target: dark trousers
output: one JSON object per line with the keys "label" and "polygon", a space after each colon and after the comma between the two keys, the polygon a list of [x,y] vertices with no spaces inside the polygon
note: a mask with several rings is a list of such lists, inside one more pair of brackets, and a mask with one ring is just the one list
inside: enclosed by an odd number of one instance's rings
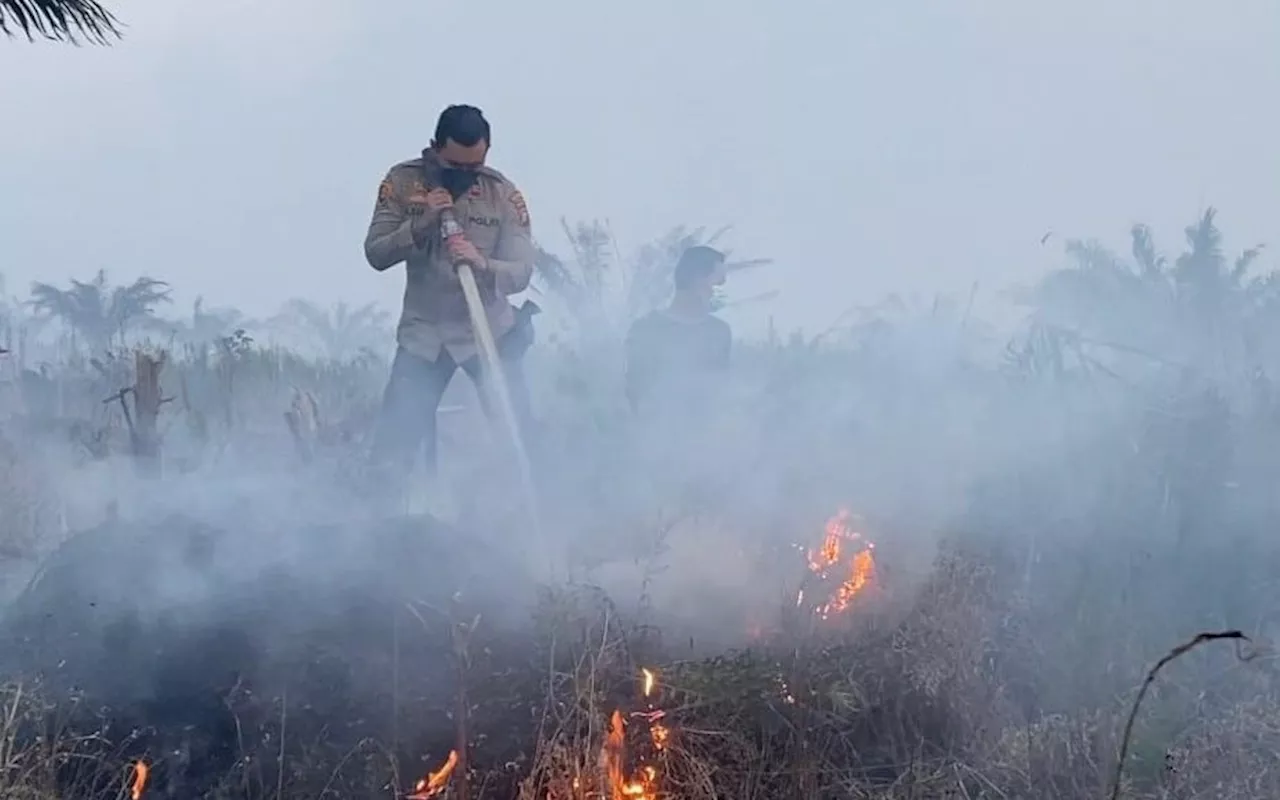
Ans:
{"label": "dark trousers", "polygon": [[[457,369],[461,368],[475,384],[485,413],[491,420],[495,419],[482,364],[478,355],[458,364],[443,348],[435,361],[429,361],[398,347],[393,363],[374,440],[372,457],[375,464],[398,467],[407,474],[424,443],[427,474],[434,475],[437,464],[437,413],[441,400]],[[513,331],[496,342],[520,433],[525,436],[532,429],[529,395],[522,364],[525,348],[518,331]]]}

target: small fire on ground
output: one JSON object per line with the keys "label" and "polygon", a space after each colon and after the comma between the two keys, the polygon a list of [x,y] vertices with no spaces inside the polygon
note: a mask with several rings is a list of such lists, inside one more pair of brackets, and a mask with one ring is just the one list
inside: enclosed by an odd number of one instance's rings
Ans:
{"label": "small fire on ground", "polygon": [[609,728],[601,750],[600,760],[605,776],[610,800],[654,800],[658,799],[659,771],[656,762],[666,750],[671,734],[664,721],[665,712],[654,704],[654,693],[657,686],[657,673],[648,669],[642,669],[642,692],[646,706],[643,711],[632,712],[631,717],[647,724],[652,755],[644,754],[637,759],[638,765],[634,775],[627,779],[624,766],[626,745],[624,716],[616,709],[611,716]]}
{"label": "small fire on ground", "polygon": [[[854,516],[847,510],[843,510],[826,522],[824,539],[820,547],[807,552],[809,572],[825,585],[833,580],[840,581],[826,598],[814,606],[814,612],[824,620],[848,610],[855,599],[874,583],[876,572],[874,553],[875,544],[854,528]],[[796,602],[797,608],[805,602],[806,590],[802,588],[798,594]]]}
{"label": "small fire on ground", "polygon": [[[600,753],[600,762],[610,800],[658,800],[660,771],[658,765],[670,742],[671,732],[665,721],[665,711],[655,705],[658,674],[647,668],[641,670],[641,690],[645,703],[645,710],[631,712],[631,717],[647,725],[649,744],[646,752],[636,759],[637,767],[629,778],[626,774],[626,722],[620,709],[613,711]],[[807,551],[808,570],[823,586],[838,579],[838,585],[812,610],[824,620],[848,610],[856,599],[876,582],[875,544],[854,528],[854,515],[847,510],[843,510],[827,521],[821,546]],[[417,782],[412,793],[405,796],[405,800],[430,800],[443,794],[459,761],[458,751],[452,750],[442,765]],[[142,800],[150,769],[143,760],[133,763],[129,800]],[[786,683],[780,683],[780,690],[788,703],[795,702]],[[798,607],[804,604],[807,589],[801,588],[795,601]],[[582,789],[577,778],[572,782],[575,795]],[[599,796],[588,791],[587,797]]]}
{"label": "small fire on ground", "polygon": [[415,786],[414,792],[406,796],[406,800],[427,800],[441,794],[447,786],[450,778],[458,762],[458,754],[456,750],[451,750],[446,760],[438,770],[431,772],[425,777],[419,780]]}
{"label": "small fire on ground", "polygon": [[143,761],[140,760],[134,763],[132,773],[132,780],[129,793],[130,800],[141,800],[146,786],[149,774],[149,766]]}

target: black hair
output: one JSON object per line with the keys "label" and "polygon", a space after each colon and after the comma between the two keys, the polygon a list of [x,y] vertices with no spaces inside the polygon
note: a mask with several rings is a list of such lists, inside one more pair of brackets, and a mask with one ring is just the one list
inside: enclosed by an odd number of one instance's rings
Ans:
{"label": "black hair", "polygon": [[490,125],[479,108],[468,105],[451,105],[444,110],[439,117],[434,135],[434,145],[441,148],[450,139],[465,147],[472,147],[482,140],[487,144],[491,143]]}
{"label": "black hair", "polygon": [[697,282],[704,279],[711,274],[725,262],[726,258],[725,254],[709,246],[699,245],[685,249],[677,262],[674,272],[674,282],[676,290],[683,290],[691,287]]}

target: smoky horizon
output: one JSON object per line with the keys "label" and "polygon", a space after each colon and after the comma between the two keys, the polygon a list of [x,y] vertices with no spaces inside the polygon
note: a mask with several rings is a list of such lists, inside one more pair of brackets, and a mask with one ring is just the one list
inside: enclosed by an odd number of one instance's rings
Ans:
{"label": "smoky horizon", "polygon": [[[17,14],[30,0],[0,0],[8,124],[0,127],[0,723],[0,797],[156,800],[400,797],[416,800],[692,800],[839,797],[1230,799],[1279,796],[1280,702],[1270,661],[1280,605],[1280,403],[1279,116],[1264,99],[1280,95],[1280,5],[1249,0],[1211,11],[1187,2],[875,9],[808,1],[797,6],[521,4],[422,6],[396,0],[376,15],[330,0],[298,8],[149,1],[115,9],[123,36],[108,47],[25,40]],[[473,103],[493,127],[484,169],[438,175],[416,163],[446,106]]]}

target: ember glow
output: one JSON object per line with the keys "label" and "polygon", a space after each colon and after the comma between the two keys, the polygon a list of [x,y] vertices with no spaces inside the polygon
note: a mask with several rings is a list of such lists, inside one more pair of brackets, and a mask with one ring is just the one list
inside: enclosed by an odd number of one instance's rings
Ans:
{"label": "ember glow", "polygon": [[130,795],[131,800],[140,800],[145,789],[149,774],[149,766],[144,762],[140,760],[133,764],[133,774]]}
{"label": "ember glow", "polygon": [[458,762],[458,754],[456,750],[451,750],[444,764],[437,771],[431,772],[424,778],[418,781],[412,794],[408,795],[406,800],[426,800],[440,794],[446,786]]}
{"label": "ember glow", "polygon": [[[853,528],[853,516],[848,510],[843,510],[826,522],[824,540],[819,548],[807,553],[809,571],[821,581],[839,580],[839,584],[824,602],[815,607],[815,611],[823,620],[846,611],[857,597],[873,583],[875,575],[874,544]],[[802,588],[797,595],[797,606],[803,605],[806,593]]]}
{"label": "ember glow", "polygon": [[646,711],[640,715],[648,723],[651,741],[656,752],[660,752],[664,750],[669,739],[670,733],[664,722],[665,713],[661,708],[656,708],[652,700],[657,683],[657,674],[649,669],[642,669],[643,683],[643,695],[647,704]]}

